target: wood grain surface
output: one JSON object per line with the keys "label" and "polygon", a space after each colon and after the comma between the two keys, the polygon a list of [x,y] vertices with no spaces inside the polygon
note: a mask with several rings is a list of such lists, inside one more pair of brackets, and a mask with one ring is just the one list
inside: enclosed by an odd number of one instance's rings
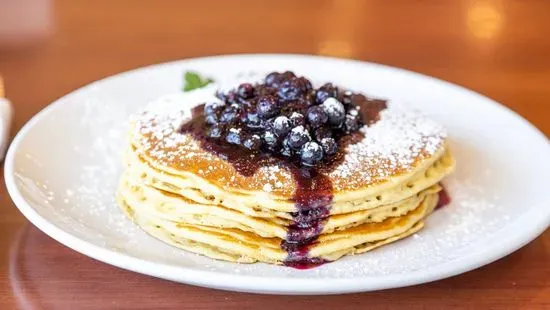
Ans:
{"label": "wood grain surface", "polygon": [[[84,0],[74,1],[23,0],[34,8],[41,7],[42,24],[45,29],[16,35],[17,40],[9,39],[7,19],[0,19],[0,74],[4,78],[7,96],[15,105],[14,133],[42,108],[57,98],[83,85],[112,74],[145,65],[184,58],[233,53],[286,53],[319,54],[377,62],[408,69],[430,75],[464,86],[501,102],[529,120],[548,136],[550,131],[550,1],[524,0],[462,1],[440,0],[413,1],[394,0],[226,1],[222,0],[180,1]],[[514,254],[477,270],[445,280],[413,287],[369,293],[334,296],[271,296],[226,292],[172,283],[118,269],[83,256],[59,244],[29,224],[13,205],[2,182],[0,192],[0,309],[345,309],[452,309],[550,309],[550,233],[546,233]],[[0,1],[0,12],[18,22],[29,18],[5,13],[16,0]]]}

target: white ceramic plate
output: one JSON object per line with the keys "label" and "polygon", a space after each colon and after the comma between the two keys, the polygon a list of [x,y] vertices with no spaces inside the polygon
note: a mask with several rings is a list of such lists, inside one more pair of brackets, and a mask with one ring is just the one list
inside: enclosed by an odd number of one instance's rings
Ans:
{"label": "white ceramic plate", "polygon": [[[6,159],[5,176],[9,192],[19,209],[33,224],[58,241],[88,256],[122,268],[166,279],[203,286],[238,291],[296,294],[320,294],[364,291],[405,286],[437,280],[477,268],[506,255],[526,244],[544,231],[550,223],[550,148],[547,138],[525,120],[490,99],[460,87],[432,78],[402,70],[375,64],[318,57],[283,55],[238,55],[185,60],[147,67],[120,74],[88,85],[54,102],[26,124],[13,141]],[[121,161],[127,118],[150,100],[181,89],[183,71],[192,69],[222,81],[234,80],[237,75],[274,70],[291,70],[319,81],[329,81],[379,97],[389,98],[417,108],[447,126],[458,165],[457,172],[445,182],[452,197],[452,203],[429,217],[425,229],[410,238],[368,253],[343,259],[308,271],[261,264],[245,265],[216,261],[170,247],[146,235],[123,216],[112,199],[121,169]]]}

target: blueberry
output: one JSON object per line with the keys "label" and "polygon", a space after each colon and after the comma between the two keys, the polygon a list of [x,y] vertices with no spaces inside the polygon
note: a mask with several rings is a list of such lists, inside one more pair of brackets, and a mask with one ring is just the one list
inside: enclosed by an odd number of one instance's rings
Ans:
{"label": "blueberry", "polygon": [[320,141],[320,143],[321,145],[325,154],[330,155],[332,155],[336,153],[338,149],[338,147],[336,141],[332,138],[325,138]]}
{"label": "blueberry", "polygon": [[279,97],[283,100],[287,101],[296,100],[306,94],[311,88],[311,83],[306,79],[302,77],[298,78],[293,78],[289,80],[283,82],[280,86],[278,92]]}
{"label": "blueberry", "polygon": [[279,97],[283,100],[289,101],[298,99],[302,94],[302,90],[301,89],[297,87],[292,85],[291,81],[286,81],[281,85],[277,93]]}
{"label": "blueberry", "polygon": [[220,122],[225,123],[230,123],[234,121],[238,116],[238,109],[233,106],[229,106],[224,109],[219,119]]}
{"label": "blueberry", "polygon": [[293,72],[289,71],[286,71],[279,75],[281,81],[286,81],[296,77],[296,76]]}
{"label": "blueberry", "polygon": [[300,88],[304,90],[304,93],[306,93],[312,90],[313,88],[311,83],[307,78],[303,77],[297,77],[299,78],[294,79],[294,84],[298,85]]}
{"label": "blueberry", "polygon": [[319,127],[326,123],[328,121],[328,117],[324,110],[321,106],[313,106],[308,109],[307,115],[309,123],[312,127]]}
{"label": "blueberry", "polygon": [[294,153],[291,147],[283,144],[283,146],[280,151],[280,154],[286,157],[292,157]]}
{"label": "blueberry", "polygon": [[311,166],[315,165],[323,159],[323,150],[321,146],[317,143],[315,142],[307,142],[302,146],[300,155],[301,157],[302,164],[306,165]]}
{"label": "blueberry", "polygon": [[264,81],[266,85],[271,85],[277,82],[279,78],[280,74],[281,73],[275,72],[271,72],[266,76]]}
{"label": "blueberry", "polygon": [[265,79],[265,85],[278,88],[282,83],[295,77],[294,73],[289,71],[287,71],[282,73],[274,72],[273,72],[267,75]]}
{"label": "blueberry", "polygon": [[208,115],[214,114],[220,112],[221,108],[223,108],[224,104],[219,102],[209,102],[204,105],[204,112],[207,116]]}
{"label": "blueberry", "polygon": [[276,135],[270,131],[266,131],[263,135],[263,139],[264,143],[268,146],[274,146],[278,144],[278,139]]}
{"label": "blueberry", "polygon": [[269,96],[264,96],[259,98],[257,106],[257,111],[260,118],[266,119],[275,116],[279,111],[278,103],[276,97],[272,96],[267,95]]}
{"label": "blueberry", "polygon": [[294,127],[300,126],[305,124],[305,119],[302,113],[293,112],[290,116],[291,125]]}
{"label": "blueberry", "polygon": [[351,113],[353,114],[347,114],[345,119],[344,128],[346,133],[348,134],[356,131],[360,129],[361,124],[359,115],[357,114]]}
{"label": "blueberry", "polygon": [[226,97],[225,93],[222,91],[218,90],[217,92],[216,90],[215,97],[223,101],[225,101],[225,97]]}
{"label": "blueberry", "polygon": [[343,104],[333,97],[329,97],[323,102],[322,107],[328,117],[328,122],[335,127],[341,126],[345,119],[346,112]]}
{"label": "blueberry", "polygon": [[226,137],[226,141],[231,144],[235,144],[237,145],[241,144],[241,129],[239,128],[231,128],[228,132]]}
{"label": "blueberry", "polygon": [[281,137],[286,136],[289,131],[290,131],[291,127],[291,121],[285,116],[278,116],[273,122],[273,127],[274,133]]}
{"label": "blueberry", "polygon": [[240,85],[237,90],[237,93],[241,98],[246,99],[251,98],[254,94],[254,87],[252,84],[248,83],[244,83]]}
{"label": "blueberry", "polygon": [[318,128],[317,128],[314,133],[314,136],[316,140],[320,142],[322,140],[326,138],[332,138],[333,136],[332,130],[329,128],[325,126],[322,127]]}
{"label": "blueberry", "polygon": [[282,142],[281,148],[278,151],[280,154],[286,157],[292,157],[294,154],[294,150],[290,147],[289,142],[289,137],[287,136]]}
{"label": "blueberry", "polygon": [[205,117],[205,123],[210,125],[214,125],[214,124],[218,123],[218,116],[215,114],[207,114]]}
{"label": "blueberry", "polygon": [[269,151],[282,156],[296,158],[304,165],[313,166],[319,163],[326,157],[331,156],[338,152],[337,138],[344,133],[348,134],[360,129],[360,127],[376,117],[369,114],[372,110],[373,115],[386,106],[371,101],[363,95],[341,90],[329,82],[315,91],[310,81],[287,70],[281,73],[273,72],[266,76],[264,83],[257,84],[243,83],[235,89],[225,93],[219,92],[215,94],[221,101],[208,102],[204,107],[197,107],[198,113],[204,112],[204,122],[208,125],[205,132],[209,138],[224,140],[231,144],[238,145],[252,151]]}
{"label": "blueberry", "polygon": [[254,151],[259,150],[262,144],[261,137],[255,134],[254,134],[245,138],[243,142],[243,146],[248,149]]}
{"label": "blueberry", "polygon": [[239,109],[237,114],[238,120],[239,122],[244,123],[248,123],[248,113],[243,109]]}
{"label": "blueberry", "polygon": [[352,107],[347,111],[347,115],[348,114],[352,116],[354,116],[354,117],[359,115],[359,111],[358,108],[354,107]]}
{"label": "blueberry", "polygon": [[338,94],[338,88],[337,88],[331,83],[327,83],[322,86],[316,91],[316,100],[317,104],[321,104],[327,99],[331,97],[336,98],[337,98]]}
{"label": "blueberry", "polygon": [[339,99],[344,105],[350,105],[352,102],[352,97],[353,93],[349,90],[342,93]]}
{"label": "blueberry", "polygon": [[221,138],[224,134],[225,133],[225,129],[222,125],[218,124],[214,124],[216,125],[211,126],[208,131],[208,135],[210,138],[217,139]]}
{"label": "blueberry", "polygon": [[288,136],[288,142],[287,142],[290,147],[297,150],[301,148],[303,145],[311,140],[311,138],[308,132],[304,127],[305,126],[299,126],[292,129]]}
{"label": "blueberry", "polygon": [[226,104],[231,104],[238,103],[238,98],[237,94],[233,91],[231,91],[226,94],[224,100]]}
{"label": "blueberry", "polygon": [[250,112],[246,113],[246,119],[245,123],[246,123],[248,127],[253,128],[257,128],[261,127],[262,123],[262,122],[257,113],[255,112],[257,111],[248,111]]}

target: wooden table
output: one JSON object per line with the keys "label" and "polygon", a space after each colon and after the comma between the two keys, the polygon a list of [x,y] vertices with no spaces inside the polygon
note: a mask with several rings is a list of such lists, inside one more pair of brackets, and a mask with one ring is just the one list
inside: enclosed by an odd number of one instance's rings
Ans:
{"label": "wooden table", "polygon": [[[32,115],[57,98],[87,83],[124,70],[170,60],[208,55],[256,52],[321,54],[378,62],[428,74],[465,86],[497,100],[514,109],[550,136],[550,2],[532,0],[432,1],[337,1],[222,1],[148,1],[114,0],[76,1],[66,0],[53,3],[52,27],[42,33],[43,38],[22,44],[0,46],[0,72],[5,78],[7,93],[16,106],[14,132],[20,128]],[[453,278],[419,286],[371,293],[312,297],[266,296],[219,291],[172,283],[129,272],[92,260],[57,243],[29,224],[12,204],[3,181],[0,190],[0,309],[183,309],[246,309],[250,308],[299,309],[397,308],[550,309],[550,233],[546,233],[519,251],[486,267]]]}

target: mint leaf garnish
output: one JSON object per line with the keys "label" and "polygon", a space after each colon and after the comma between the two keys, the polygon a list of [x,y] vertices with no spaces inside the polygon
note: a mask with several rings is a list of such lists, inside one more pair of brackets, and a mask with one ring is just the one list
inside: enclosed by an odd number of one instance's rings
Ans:
{"label": "mint leaf garnish", "polygon": [[186,71],[184,75],[184,84],[183,91],[185,92],[204,87],[209,84],[214,82],[215,81],[209,78],[205,78],[201,77],[198,73],[190,71]]}

